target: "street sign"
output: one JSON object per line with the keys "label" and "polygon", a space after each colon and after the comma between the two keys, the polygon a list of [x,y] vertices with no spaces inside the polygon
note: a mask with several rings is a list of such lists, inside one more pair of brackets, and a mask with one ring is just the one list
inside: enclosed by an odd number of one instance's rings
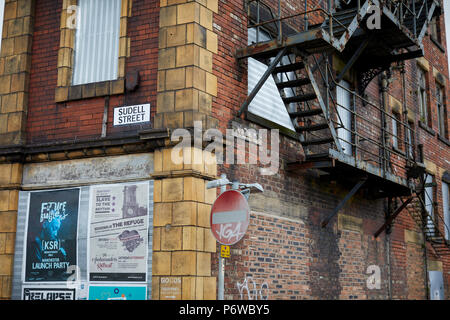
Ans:
{"label": "street sign", "polygon": [[224,258],[230,258],[231,254],[230,246],[226,245],[221,245],[221,257]]}
{"label": "street sign", "polygon": [[229,190],[224,192],[217,198],[212,207],[210,219],[211,226],[211,230],[214,236],[219,243],[225,245],[233,245],[243,238],[247,230],[249,223],[250,209],[247,200],[239,191],[233,190]]}
{"label": "street sign", "polygon": [[147,122],[150,122],[150,104],[144,104],[142,105],[126,106],[118,107],[114,108],[113,125],[116,126],[125,125],[129,125]]}

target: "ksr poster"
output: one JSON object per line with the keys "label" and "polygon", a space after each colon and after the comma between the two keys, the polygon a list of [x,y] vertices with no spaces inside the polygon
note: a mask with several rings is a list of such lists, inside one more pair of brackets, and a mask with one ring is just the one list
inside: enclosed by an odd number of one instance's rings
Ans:
{"label": "ksr poster", "polygon": [[26,249],[26,253],[25,282],[33,282],[66,281],[71,274],[67,272],[68,267],[77,264],[77,233],[80,189],[66,189],[66,190],[35,192],[30,192]]}
{"label": "ksr poster", "polygon": [[148,243],[148,229],[149,185],[145,183],[137,183],[106,185],[91,187],[90,225],[89,236],[89,281],[98,281],[146,282]]}

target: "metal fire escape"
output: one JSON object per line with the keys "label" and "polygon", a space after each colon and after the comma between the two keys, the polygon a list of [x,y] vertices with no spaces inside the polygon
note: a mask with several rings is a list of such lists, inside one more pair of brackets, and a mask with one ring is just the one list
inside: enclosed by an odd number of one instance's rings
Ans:
{"label": "metal fire escape", "polygon": [[[415,149],[413,141],[408,140],[405,135],[403,152],[389,146],[388,142],[396,133],[389,131],[387,124],[393,117],[386,109],[366,97],[365,90],[372,80],[383,73],[389,73],[394,64],[400,65],[402,61],[423,56],[422,40],[432,19],[441,13],[438,0],[341,0],[339,6],[332,7],[330,0],[325,9],[318,5],[314,7],[306,0],[302,11],[283,16],[282,1],[246,0],[248,14],[248,28],[256,28],[256,42],[238,50],[236,54],[238,59],[252,58],[267,65],[267,69],[241,106],[238,115],[247,114],[249,106],[268,78],[273,77],[287,112],[291,118],[299,140],[305,152],[305,160],[288,164],[287,169],[293,171],[313,168],[344,181],[348,180],[354,186],[329,217],[321,223],[324,228],[329,221],[362,186],[368,189],[374,198],[389,197],[407,197],[407,204],[398,212],[412,204],[418,188],[414,180],[423,176],[422,166],[415,161]],[[349,70],[357,70],[357,87],[353,90],[340,84]],[[338,74],[334,72],[331,63],[333,54],[347,63]],[[337,90],[352,98],[351,106],[342,105],[337,96]],[[405,115],[398,123],[405,132],[413,132]],[[343,110],[350,113],[352,118],[351,127],[345,125],[341,117]],[[271,35],[270,41],[259,41],[260,30]],[[421,215],[421,227],[425,227],[429,215]],[[448,243],[442,238],[436,240],[448,248]],[[376,120],[372,118],[373,113],[378,115]]]}

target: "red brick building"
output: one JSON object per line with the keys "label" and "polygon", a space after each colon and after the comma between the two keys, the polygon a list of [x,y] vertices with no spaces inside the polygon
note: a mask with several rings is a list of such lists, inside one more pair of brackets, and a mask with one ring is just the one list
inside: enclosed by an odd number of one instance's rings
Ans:
{"label": "red brick building", "polygon": [[[448,299],[450,290],[449,203],[450,163],[448,101],[449,76],[443,10],[439,1],[274,1],[168,0],[154,1],[132,0],[5,0],[0,58],[0,299],[31,299],[59,297],[82,299],[117,298],[108,288],[119,281],[124,297],[139,299],[216,299],[219,291],[218,278],[220,248],[210,230],[210,209],[220,190],[206,188],[206,183],[225,173],[230,181],[261,184],[265,192],[249,194],[250,225],[243,239],[231,247],[231,257],[225,260],[224,299]],[[206,135],[208,128],[233,136],[233,143],[220,141],[225,156],[211,161]],[[176,129],[186,129],[192,138],[201,125],[203,141],[188,140],[189,146],[179,149]],[[269,141],[263,141],[261,130],[269,130]],[[272,165],[272,172],[259,170]]]}

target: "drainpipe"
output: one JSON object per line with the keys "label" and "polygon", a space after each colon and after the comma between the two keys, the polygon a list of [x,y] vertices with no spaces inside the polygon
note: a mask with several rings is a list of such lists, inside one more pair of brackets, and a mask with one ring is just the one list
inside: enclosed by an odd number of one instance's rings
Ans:
{"label": "drainpipe", "polygon": [[[430,298],[429,290],[428,271],[428,262],[427,255],[428,255],[426,243],[425,225],[426,221],[422,221],[421,232],[422,230],[423,237],[424,257],[424,277],[425,293],[426,295],[425,300],[429,300]],[[423,149],[423,145],[420,145],[419,149],[420,149],[419,159],[422,164],[424,161]]]}
{"label": "drainpipe", "polygon": [[425,233],[423,233],[424,243],[423,241],[424,251],[424,277],[425,293],[426,295],[425,300],[429,300],[430,299],[429,288],[428,277],[427,252],[426,242]]}
{"label": "drainpipe", "polygon": [[[391,265],[391,253],[390,246],[391,242],[390,241],[391,227],[388,227],[385,232],[385,238],[386,254],[386,258],[388,285],[388,299],[392,301],[392,286]],[[387,198],[386,200],[385,198],[385,207],[386,217],[389,217],[391,213],[391,198]]]}
{"label": "drainpipe", "polygon": [[380,153],[381,154],[380,165],[383,171],[383,177],[386,178],[387,164],[386,141],[386,124],[385,113],[387,109],[387,93],[389,84],[387,72],[383,72],[381,76],[381,87],[380,89],[382,97],[382,108],[380,117],[381,125],[381,141],[382,149]]}
{"label": "drainpipe", "polygon": [[[404,137],[404,143],[407,162],[407,165],[409,165],[410,155],[410,151],[409,153],[410,148],[412,148],[408,143],[408,134],[410,134],[410,129],[408,119],[408,113],[406,95],[406,73],[405,62],[403,61],[401,65],[401,69],[400,69],[402,80],[402,96],[403,104],[402,102],[403,121],[405,124],[404,131],[403,129]],[[411,134],[411,144],[412,144],[413,140]]]}
{"label": "drainpipe", "polygon": [[106,137],[107,133],[108,116],[109,108],[110,98],[111,97],[107,96],[105,98],[104,108],[104,112],[102,122],[102,129],[101,136],[102,138]]}

